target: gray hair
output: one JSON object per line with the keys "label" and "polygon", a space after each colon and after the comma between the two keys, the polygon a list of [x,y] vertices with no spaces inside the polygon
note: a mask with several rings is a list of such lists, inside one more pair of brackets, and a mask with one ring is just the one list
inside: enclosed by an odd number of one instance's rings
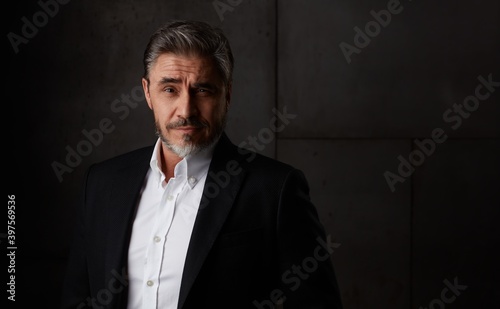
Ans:
{"label": "gray hair", "polygon": [[152,66],[160,55],[164,53],[172,53],[180,55],[194,55],[211,57],[214,61],[216,67],[220,74],[227,89],[231,85],[234,64],[234,60],[228,39],[225,36],[221,29],[213,27],[204,22],[198,21],[185,21],[182,20],[170,22],[161,27],[152,35],[144,53],[143,63],[144,65],[144,78],[149,81],[149,73]]}

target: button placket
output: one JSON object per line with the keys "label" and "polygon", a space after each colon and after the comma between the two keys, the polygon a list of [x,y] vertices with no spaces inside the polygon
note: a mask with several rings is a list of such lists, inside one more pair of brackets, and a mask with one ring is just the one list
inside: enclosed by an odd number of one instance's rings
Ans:
{"label": "button placket", "polygon": [[158,288],[159,287],[157,283],[160,277],[161,267],[164,253],[163,250],[163,246],[169,229],[172,222],[176,199],[176,195],[174,191],[176,187],[176,183],[175,179],[171,179],[167,184],[163,192],[163,196],[159,205],[157,219],[155,223],[149,243],[147,262],[146,264],[144,276],[145,283],[144,288],[144,298],[146,298],[143,303],[144,307],[156,306],[157,299],[155,295]]}

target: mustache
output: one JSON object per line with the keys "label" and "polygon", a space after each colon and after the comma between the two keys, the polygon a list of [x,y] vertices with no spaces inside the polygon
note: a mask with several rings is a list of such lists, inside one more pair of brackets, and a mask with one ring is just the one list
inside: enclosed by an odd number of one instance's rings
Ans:
{"label": "mustache", "polygon": [[175,129],[175,128],[188,126],[198,128],[203,128],[208,127],[208,123],[205,122],[197,118],[180,118],[179,120],[169,123],[166,126],[167,129]]}

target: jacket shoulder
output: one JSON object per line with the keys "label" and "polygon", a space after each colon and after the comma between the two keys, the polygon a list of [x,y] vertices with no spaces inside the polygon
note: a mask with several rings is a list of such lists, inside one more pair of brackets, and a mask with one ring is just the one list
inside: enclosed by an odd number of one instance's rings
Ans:
{"label": "jacket shoulder", "polygon": [[[267,156],[265,155],[254,152],[249,152],[248,154],[242,155],[244,163],[243,163],[248,169],[253,170],[264,170],[268,172],[279,173],[288,173],[293,170],[296,170],[296,168],[289,164]],[[240,151],[245,151],[244,149]]]}
{"label": "jacket shoulder", "polygon": [[239,165],[248,171],[255,172],[261,172],[267,174],[287,174],[298,169],[291,165],[270,157],[232,143],[232,142],[224,135],[214,153],[214,158],[220,158],[224,161],[234,160],[238,161]]}
{"label": "jacket shoulder", "polygon": [[92,165],[89,169],[91,169],[95,172],[100,171],[107,171],[118,170],[126,168],[148,164],[153,152],[154,146],[147,146],[145,147],[139,148],[116,156],[96,163]]}

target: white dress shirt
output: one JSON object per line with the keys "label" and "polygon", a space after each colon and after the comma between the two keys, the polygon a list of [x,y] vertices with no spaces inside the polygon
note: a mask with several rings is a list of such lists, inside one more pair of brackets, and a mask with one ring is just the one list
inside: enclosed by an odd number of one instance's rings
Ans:
{"label": "white dress shirt", "polygon": [[161,169],[161,142],[159,138],[155,145],[148,172],[145,180],[133,226],[128,255],[128,264],[129,282],[128,309],[177,309],[181,282],[185,259],[195,219],[201,199],[213,149],[209,149],[183,159],[175,166],[173,178],[167,180]]}

